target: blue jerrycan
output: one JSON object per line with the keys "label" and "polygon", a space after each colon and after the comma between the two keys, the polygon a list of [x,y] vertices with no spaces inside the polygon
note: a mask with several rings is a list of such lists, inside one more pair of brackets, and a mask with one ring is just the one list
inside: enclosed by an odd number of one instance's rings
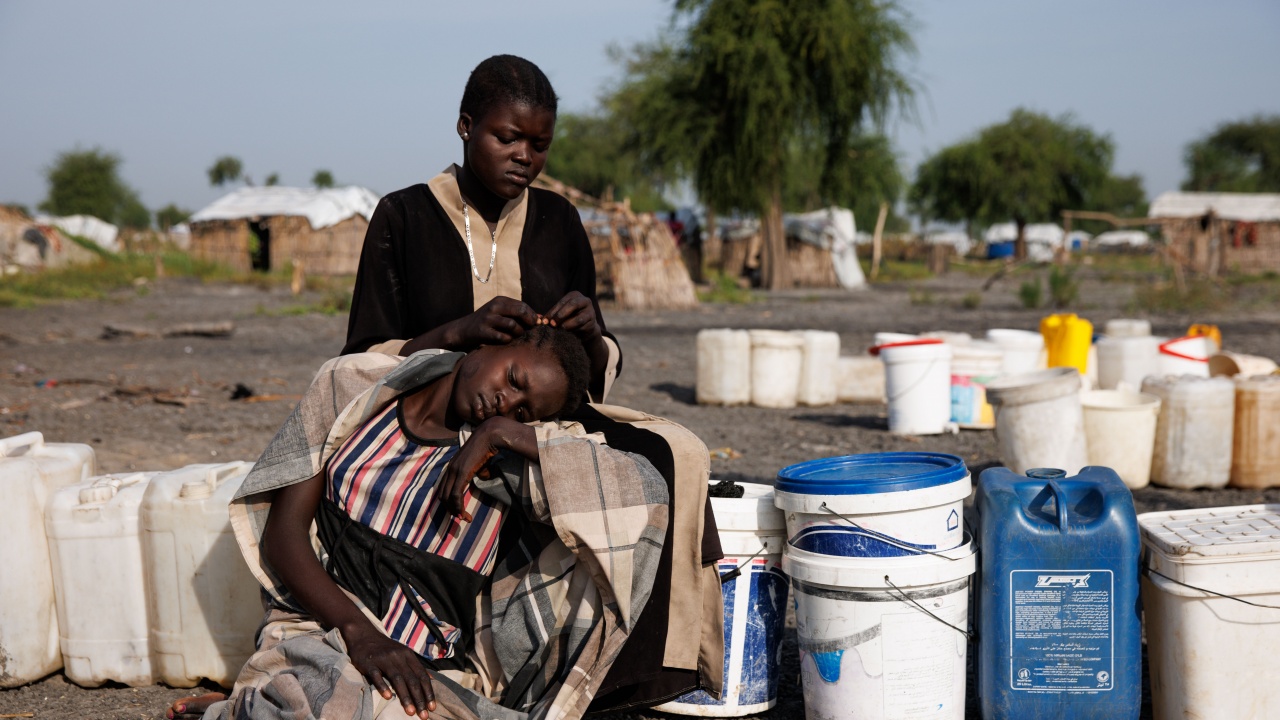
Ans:
{"label": "blue jerrycan", "polygon": [[981,473],[976,499],[979,521],[980,554],[975,611],[979,636],[977,686],[983,720],[1138,720],[1141,706],[1141,623],[1139,593],[1140,541],[1132,494],[1111,468],[1087,467],[1069,479],[1062,470],[1036,469],[1022,476],[1006,468],[993,468]]}

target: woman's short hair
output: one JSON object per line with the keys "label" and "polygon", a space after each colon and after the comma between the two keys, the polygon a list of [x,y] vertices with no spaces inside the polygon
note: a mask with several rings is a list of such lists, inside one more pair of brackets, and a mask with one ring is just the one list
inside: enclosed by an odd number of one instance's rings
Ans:
{"label": "woman's short hair", "polygon": [[557,360],[566,377],[568,386],[567,399],[556,416],[564,416],[577,410],[588,391],[590,375],[590,362],[581,341],[570,331],[548,325],[536,325],[511,342],[511,346],[528,345],[534,348],[549,351]]}
{"label": "woman's short hair", "polygon": [[465,87],[460,106],[460,114],[469,114],[475,123],[486,113],[495,107],[506,104],[522,104],[533,108],[550,110],[553,115],[557,113],[557,98],[548,78],[535,64],[523,58],[511,55],[497,55],[484,60],[472,71]]}

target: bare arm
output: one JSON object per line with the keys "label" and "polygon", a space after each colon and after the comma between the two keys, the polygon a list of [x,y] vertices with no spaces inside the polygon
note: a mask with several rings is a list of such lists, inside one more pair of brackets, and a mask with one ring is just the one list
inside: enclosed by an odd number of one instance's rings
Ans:
{"label": "bare arm", "polygon": [[391,699],[393,693],[399,697],[407,715],[416,715],[425,720],[436,706],[429,676],[416,654],[405,646],[387,637],[354,604],[327,573],[312,549],[309,532],[324,490],[323,476],[317,477],[280,489],[274,497],[263,536],[263,555],[270,567],[304,608],[324,626],[337,628],[345,641],[353,664],[386,699]]}

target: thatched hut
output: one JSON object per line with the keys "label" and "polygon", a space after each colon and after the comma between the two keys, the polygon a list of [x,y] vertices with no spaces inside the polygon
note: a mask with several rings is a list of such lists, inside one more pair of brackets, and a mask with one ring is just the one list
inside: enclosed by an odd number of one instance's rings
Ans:
{"label": "thatched hut", "polygon": [[596,267],[598,295],[611,298],[621,307],[631,309],[685,309],[697,306],[698,302],[693,283],[668,225],[649,213],[637,213],[631,210],[629,201],[616,202],[596,199],[544,175],[535,180],[535,185],[562,194],[577,207],[591,243]]}
{"label": "thatched hut", "polygon": [[305,268],[307,275],[348,275],[356,272],[367,226],[379,199],[372,191],[358,187],[324,189],[273,187],[241,187],[191,216],[190,222],[190,252],[196,257],[221,263],[239,271],[278,269],[288,263]]}
{"label": "thatched hut", "polygon": [[1169,252],[1175,260],[1193,271],[1208,275],[1218,275],[1228,271],[1248,273],[1280,272],[1280,194],[1167,192],[1160,195],[1151,203],[1148,216],[1161,224]]}

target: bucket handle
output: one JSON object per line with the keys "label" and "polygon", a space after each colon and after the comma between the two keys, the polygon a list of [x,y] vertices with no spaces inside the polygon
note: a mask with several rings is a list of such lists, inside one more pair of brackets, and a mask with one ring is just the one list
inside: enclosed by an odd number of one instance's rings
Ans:
{"label": "bucket handle", "polygon": [[[949,557],[943,553],[909,545],[910,544],[900,542],[888,536],[881,533],[875,533],[880,540],[901,549],[910,551],[919,554],[925,554],[932,555],[946,559],[950,561],[956,561],[963,558]],[[838,517],[846,522],[855,529],[870,533],[871,532],[846,516],[832,509],[824,502],[818,507],[822,510]]]}
{"label": "bucket handle", "polygon": [[873,346],[868,349],[868,353],[873,356],[879,356],[881,350],[888,348],[927,345],[931,345],[944,344],[945,341],[937,338],[922,338],[911,340],[894,342]]}
{"label": "bucket handle", "polygon": [[1247,605],[1264,609],[1280,610],[1280,606],[1257,603],[1238,597],[1191,585],[1175,579],[1164,574],[1154,569],[1148,564],[1144,563],[1143,568],[1143,572],[1149,575],[1154,575],[1173,583],[1184,587],[1211,595],[1239,602]]}
{"label": "bucket handle", "polygon": [[767,550],[767,544],[762,543],[761,549],[740,564],[732,570],[719,577],[722,585],[726,583],[737,579],[742,573],[742,569]]}
{"label": "bucket handle", "polygon": [[890,576],[886,574],[883,579],[887,585],[901,596],[900,601],[908,602],[930,617],[963,635],[969,643],[978,643],[978,636],[976,632],[963,629],[945,620],[926,608],[891,581]]}

